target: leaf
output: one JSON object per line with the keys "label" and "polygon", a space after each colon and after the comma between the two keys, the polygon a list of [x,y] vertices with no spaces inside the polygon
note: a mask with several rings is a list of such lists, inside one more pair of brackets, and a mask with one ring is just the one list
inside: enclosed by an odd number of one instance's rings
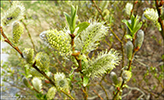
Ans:
{"label": "leaf", "polygon": [[73,16],[75,11],[75,8],[72,4],[71,9],[71,16]]}
{"label": "leaf", "polygon": [[122,22],[126,24],[130,31],[131,33],[132,31],[131,24],[126,20],[122,20]]}
{"label": "leaf", "polygon": [[125,38],[128,39],[132,40],[132,36],[128,34],[129,35],[125,35]]}
{"label": "leaf", "polygon": [[77,35],[88,27],[90,23],[86,22],[83,22],[79,24],[76,26],[76,28],[79,27],[79,29],[77,33],[79,33]]}
{"label": "leaf", "polygon": [[76,10],[74,9],[73,15],[72,12],[72,8],[71,11],[71,25],[72,29],[71,27],[71,33],[73,33],[75,29],[76,22],[76,18],[77,8],[76,6]]}
{"label": "leaf", "polygon": [[86,87],[89,81],[89,77],[85,76],[83,78],[83,86]]}
{"label": "leaf", "polygon": [[67,22],[69,26],[70,29],[71,20],[71,17],[65,12],[64,13],[65,17]]}
{"label": "leaf", "polygon": [[142,25],[142,22],[140,22],[140,23],[136,25],[133,31],[133,38],[135,34],[141,27]]}

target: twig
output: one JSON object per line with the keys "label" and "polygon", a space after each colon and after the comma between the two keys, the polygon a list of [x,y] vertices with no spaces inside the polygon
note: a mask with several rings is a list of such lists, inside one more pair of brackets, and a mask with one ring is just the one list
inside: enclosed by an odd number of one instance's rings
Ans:
{"label": "twig", "polygon": [[[22,58],[24,58],[22,53],[19,49],[18,47],[13,46],[9,39],[7,37],[4,33],[2,28],[0,25],[0,30],[3,37],[5,38],[5,42],[6,42],[10,45],[20,54]],[[36,64],[35,66],[36,62],[33,62],[35,63],[31,66],[34,68],[46,78],[49,80],[52,85],[56,87],[55,83],[45,74],[46,73],[37,68]],[[62,92],[72,99],[75,99],[73,97],[66,92],[62,90],[59,90]]]}
{"label": "twig", "polygon": [[101,9],[97,6],[94,0],[91,0],[91,1],[94,5],[92,6],[96,7],[96,8],[100,14],[102,18],[102,20],[104,20],[105,22],[105,20],[102,13]]}
{"label": "twig", "polygon": [[20,54],[22,58],[24,58],[22,53],[19,48],[14,46],[4,33],[2,27],[0,25],[0,31],[3,37],[4,37],[4,41],[6,42],[12,47]]}
{"label": "twig", "polygon": [[109,100],[109,98],[107,92],[103,86],[102,83],[99,83],[99,84],[104,91],[106,95],[106,99]]}
{"label": "twig", "polygon": [[97,96],[102,100],[104,99],[93,89],[92,89]]}
{"label": "twig", "polygon": [[29,37],[33,46],[34,51],[36,52],[35,46],[30,33],[25,22],[22,21],[24,20],[21,20],[24,26],[27,31]]}
{"label": "twig", "polygon": [[160,32],[163,39],[164,41],[164,25],[163,21],[160,17],[161,13],[161,7],[164,3],[164,1],[162,0],[161,1],[159,5],[158,0],[156,0],[155,4],[156,2],[156,7],[158,14],[159,18],[158,19],[159,24],[160,22],[161,27],[161,31]]}
{"label": "twig", "polygon": [[[136,87],[129,87],[127,88],[131,90],[129,91],[136,90],[142,93],[142,95],[138,98],[137,99],[137,100],[142,98],[145,94],[143,91]],[[130,93],[128,91],[128,93],[122,96],[123,97],[124,97]]]}

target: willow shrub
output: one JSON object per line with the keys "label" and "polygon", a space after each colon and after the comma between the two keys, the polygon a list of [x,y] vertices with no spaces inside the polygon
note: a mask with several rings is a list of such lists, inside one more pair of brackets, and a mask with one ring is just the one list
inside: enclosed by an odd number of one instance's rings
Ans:
{"label": "willow shrub", "polygon": [[[49,6],[47,1],[40,1],[38,7],[43,6],[46,2],[45,9],[42,9],[45,14],[53,16],[57,12],[61,13],[65,18],[63,23],[59,21],[58,24],[63,24],[57,29],[57,23],[52,23],[51,26],[55,24],[55,26],[41,32],[38,36],[41,39],[36,39],[32,37],[34,33],[30,33],[27,26],[30,14],[26,13],[26,8],[28,8],[23,5],[27,3],[22,3],[17,1],[14,1],[7,4],[11,5],[7,11],[3,11],[1,19],[1,34],[3,37],[3,41],[7,42],[13,48],[9,54],[13,53],[12,57],[13,61],[11,59],[7,59],[9,63],[5,63],[2,67],[6,70],[3,70],[2,74],[4,77],[3,81],[8,82],[14,79],[6,78],[10,74],[13,78],[17,77],[17,83],[15,83],[18,87],[25,88],[24,92],[27,92],[23,94],[23,89],[18,94],[17,92],[16,96],[24,96],[26,98],[34,98],[33,95],[40,99],[57,99],[61,98],[70,99],[83,99],[89,99],[91,95],[89,92],[93,87],[92,85],[95,80],[99,81],[99,84],[102,88],[106,95],[106,99],[122,99],[123,89],[128,87],[127,83],[131,80],[132,74],[132,70],[131,66],[134,58],[135,53],[140,49],[143,43],[144,39],[144,32],[141,28],[146,19],[151,20],[161,32],[162,29],[158,20],[159,16],[156,10],[152,8],[147,8],[143,13],[143,18],[133,13],[134,6],[137,2],[133,4],[128,2],[125,6],[124,11],[129,18],[130,19],[122,19],[121,23],[125,25],[127,29],[122,40],[118,37],[112,29],[111,26],[115,24],[114,20],[116,20],[114,16],[113,17],[115,7],[108,9],[108,4],[116,5],[118,3],[124,3],[120,1],[114,2],[104,1],[99,3],[100,9],[96,3],[98,2],[92,1],[81,1],[73,2],[69,1],[61,2],[57,1],[55,2],[56,6],[53,7]],[[111,47],[109,48],[104,48],[98,51],[98,50],[102,44],[102,41],[106,41],[105,37],[109,36],[109,29],[122,45],[122,52]],[[113,97],[108,97],[107,88],[102,87],[102,81],[105,82],[104,78],[109,76],[110,74],[111,85],[114,87],[113,92]],[[126,53],[127,61],[126,66],[122,63],[122,69],[118,71],[121,74],[117,74],[112,70],[121,64],[120,62],[124,62],[124,48]],[[33,45],[24,45],[25,43],[21,39],[21,35],[25,32],[25,28],[30,39],[27,41]],[[65,2],[70,8],[68,12],[60,11],[53,12],[57,8],[62,10],[62,7],[59,7]],[[5,31],[12,25],[12,37]],[[91,12],[89,13],[81,7],[86,5]],[[82,9],[87,14],[78,15],[78,10],[80,13]],[[88,14],[90,19],[85,18],[85,21],[80,22],[80,18],[88,17]],[[36,14],[36,18],[41,24],[43,19],[39,20],[40,17]],[[54,18],[57,20],[61,16]],[[97,11],[91,11],[95,8]],[[112,43],[112,37],[109,43]],[[123,39],[126,39],[125,45]],[[54,22],[52,17],[51,22]],[[144,99],[144,96],[140,97]],[[44,19],[48,22],[46,18]],[[62,27],[62,25],[66,25]],[[28,91],[30,95],[28,95]],[[92,16],[97,15],[94,17]],[[14,50],[15,48],[16,52]]]}

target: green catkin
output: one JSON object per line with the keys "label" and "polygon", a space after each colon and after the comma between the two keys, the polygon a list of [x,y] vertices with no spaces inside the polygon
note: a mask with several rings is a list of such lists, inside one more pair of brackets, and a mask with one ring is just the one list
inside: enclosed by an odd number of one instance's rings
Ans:
{"label": "green catkin", "polygon": [[30,88],[30,85],[26,77],[23,77],[22,80],[25,86],[28,86],[26,87]]}
{"label": "green catkin", "polygon": [[127,3],[125,7],[125,13],[130,16],[132,8],[133,8],[133,4],[131,3]]}
{"label": "green catkin", "polygon": [[40,53],[37,53],[36,58],[35,56],[36,66],[40,68],[40,70],[48,70],[49,68],[50,61],[49,57],[46,53],[42,52],[38,52]]}
{"label": "green catkin", "polygon": [[111,74],[111,78],[114,84],[117,85],[118,84],[118,80],[117,76],[115,72],[111,72],[110,76]]}
{"label": "green catkin", "polygon": [[93,22],[94,23],[90,23],[90,24],[85,30],[81,32],[79,36],[75,38],[75,49],[76,49],[82,52],[83,53],[88,53],[93,50],[95,50],[98,45],[99,45],[99,40],[100,42],[102,38],[106,35],[108,31],[106,30],[108,30],[107,27],[104,26],[103,23]]}
{"label": "green catkin", "polygon": [[131,41],[128,41],[126,44],[125,49],[126,47],[126,52],[128,60],[131,60],[132,58],[133,49],[133,45]]}
{"label": "green catkin", "polygon": [[82,71],[85,75],[86,73],[86,76],[94,78],[94,77],[98,77],[103,75],[104,74],[110,72],[114,67],[115,69],[115,66],[119,64],[120,58],[119,54],[113,49],[112,48],[109,52],[105,51],[103,51],[99,53],[97,58],[93,58],[93,59],[88,61],[87,63],[86,61],[86,67],[85,65]]}
{"label": "green catkin", "polygon": [[4,26],[8,25],[17,20],[21,20],[23,17],[25,9],[23,5],[19,2],[14,2],[16,3],[13,3],[12,7],[4,13],[4,14],[1,21],[2,22],[2,26]]}
{"label": "green catkin", "polygon": [[132,73],[130,71],[124,70],[122,74],[122,76],[123,80],[127,82],[128,81],[129,81],[132,75]]}
{"label": "green catkin", "polygon": [[42,82],[39,78],[35,77],[32,79],[32,84],[35,89],[40,92],[42,88]]}
{"label": "green catkin", "polygon": [[13,37],[13,43],[17,44],[21,36],[21,34],[25,33],[24,32],[24,27],[23,26],[19,21],[18,23],[17,21],[13,23],[13,31],[12,29]]}
{"label": "green catkin", "polygon": [[23,51],[23,56],[27,63],[32,64],[33,62],[34,50],[30,48],[25,48]]}
{"label": "green catkin", "polygon": [[53,99],[57,91],[58,90],[54,87],[51,87],[48,91],[46,95],[46,97],[49,99],[47,100],[51,99],[49,100]]}
{"label": "green catkin", "polygon": [[71,43],[71,39],[69,35],[69,34],[62,31],[58,31],[55,29],[56,30],[51,30],[45,31],[40,34],[40,37],[45,43],[46,44],[52,48],[53,49],[57,50],[60,54],[62,56],[69,56],[71,53],[71,46],[70,41]]}
{"label": "green catkin", "polygon": [[61,73],[57,72],[54,76],[56,87],[60,89],[68,91],[69,89],[69,84],[67,79],[66,78],[64,73]]}
{"label": "green catkin", "polygon": [[136,49],[138,46],[140,48],[142,45],[144,38],[144,32],[141,30],[140,29],[137,33],[137,36],[135,41],[135,45]]}

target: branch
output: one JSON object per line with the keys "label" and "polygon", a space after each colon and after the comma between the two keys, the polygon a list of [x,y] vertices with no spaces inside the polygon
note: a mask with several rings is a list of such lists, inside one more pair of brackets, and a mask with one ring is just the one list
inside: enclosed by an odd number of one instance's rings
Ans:
{"label": "branch", "polygon": [[162,0],[161,1],[159,5],[158,0],[156,0],[155,4],[156,2],[156,7],[158,14],[159,18],[158,19],[159,24],[160,22],[161,27],[161,31],[160,32],[163,39],[164,41],[164,24],[162,19],[160,18],[161,14],[161,7],[164,3],[164,1]]}
{"label": "branch", "polygon": [[24,58],[22,53],[18,47],[17,46],[15,47],[7,37],[3,31],[2,27],[0,25],[0,31],[3,37],[4,37],[4,41],[6,42],[12,47],[20,54],[22,58]]}
{"label": "branch", "polygon": [[[20,54],[22,58],[24,58],[22,53],[18,47],[13,46],[9,39],[7,37],[4,33],[2,28],[0,25],[0,31],[5,40],[5,42],[6,42],[11,46]],[[56,87],[55,83],[45,74],[46,73],[42,71],[38,68],[37,67],[35,64],[37,63],[35,61],[34,64],[31,66],[34,68],[46,78],[49,80],[52,85]],[[64,91],[62,90],[60,90],[60,91],[72,99],[75,99],[73,97]]]}

